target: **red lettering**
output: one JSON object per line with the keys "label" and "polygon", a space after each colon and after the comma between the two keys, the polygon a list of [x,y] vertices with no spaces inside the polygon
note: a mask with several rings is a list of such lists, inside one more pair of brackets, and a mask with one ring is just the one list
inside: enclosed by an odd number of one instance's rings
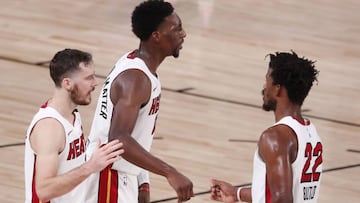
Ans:
{"label": "red lettering", "polygon": [[69,143],[69,151],[68,155],[67,160],[71,160],[71,159],[75,158],[75,150],[73,142],[71,143]]}
{"label": "red lettering", "polygon": [[153,129],[151,134],[153,135],[155,131],[156,127],[157,115],[154,122],[154,124]]}
{"label": "red lettering", "polygon": [[79,148],[80,150],[79,143],[79,139],[75,139],[73,142],[74,148],[75,148],[76,156],[77,157],[81,154]]}
{"label": "red lettering", "polygon": [[159,96],[154,98],[152,101],[152,103],[151,108],[148,115],[151,115],[157,113],[159,109],[160,103],[160,94]]}
{"label": "red lettering", "polygon": [[[311,143],[307,143],[305,150],[305,157],[307,158],[304,166],[303,169],[301,180],[301,183],[306,182],[319,181],[320,175],[321,175],[321,171],[318,171],[318,166],[322,164],[322,144],[319,142],[318,142],[313,150]],[[310,169],[311,160],[314,156],[318,157],[316,158],[311,169],[311,172],[308,172],[309,167]]]}
{"label": "red lettering", "polygon": [[80,153],[81,151],[80,155],[81,154],[85,152],[85,141],[83,133],[80,138]]}
{"label": "red lettering", "polygon": [[78,157],[85,152],[85,141],[83,133],[80,138],[73,140],[73,142],[69,143],[69,151],[67,159],[68,160],[74,159]]}

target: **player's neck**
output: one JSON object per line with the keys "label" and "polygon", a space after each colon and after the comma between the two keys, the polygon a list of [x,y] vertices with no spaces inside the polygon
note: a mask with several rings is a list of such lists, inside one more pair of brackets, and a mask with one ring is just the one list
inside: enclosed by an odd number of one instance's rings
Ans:
{"label": "player's neck", "polygon": [[59,112],[62,116],[70,121],[74,120],[73,119],[73,112],[76,107],[76,106],[71,100],[67,92],[65,92],[65,90],[64,90],[59,89],[55,90],[54,94],[51,100],[49,100],[48,106],[52,107],[53,108]]}
{"label": "player's neck", "polygon": [[156,75],[156,73],[157,69],[164,59],[166,57],[164,57],[160,54],[158,50],[154,49],[151,48],[151,46],[147,46],[143,41],[140,45],[139,49],[135,51],[135,54],[144,61],[147,66],[151,72],[155,75]]}
{"label": "player's neck", "polygon": [[297,118],[301,120],[302,118],[301,111],[301,107],[298,105],[288,105],[284,106],[280,105],[277,105],[275,112],[274,110],[275,118],[275,122],[277,122],[283,118],[287,116],[289,116]]}

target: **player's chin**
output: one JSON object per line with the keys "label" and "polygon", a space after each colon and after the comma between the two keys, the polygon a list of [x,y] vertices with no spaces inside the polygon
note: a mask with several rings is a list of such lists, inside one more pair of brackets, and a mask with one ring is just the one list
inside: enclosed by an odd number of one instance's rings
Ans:
{"label": "player's chin", "polygon": [[178,58],[180,54],[180,49],[179,48],[175,50],[174,51],[172,55],[174,58]]}
{"label": "player's chin", "polygon": [[89,96],[86,101],[87,103],[87,105],[91,103],[92,99],[91,96]]}
{"label": "player's chin", "polygon": [[88,97],[82,100],[80,105],[89,105],[91,102],[91,96]]}
{"label": "player's chin", "polygon": [[175,54],[175,53],[172,55],[174,58],[178,58],[179,57],[179,53]]}

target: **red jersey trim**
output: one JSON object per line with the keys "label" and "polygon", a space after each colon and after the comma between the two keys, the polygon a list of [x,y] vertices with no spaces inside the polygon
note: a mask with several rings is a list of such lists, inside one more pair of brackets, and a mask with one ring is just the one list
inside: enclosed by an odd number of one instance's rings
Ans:
{"label": "red jersey trim", "polygon": [[311,122],[309,121],[311,120],[305,119],[302,120],[296,117],[292,116],[292,118],[299,122],[301,124],[305,126],[311,125],[310,124]]}
{"label": "red jersey trim", "polygon": [[136,50],[133,51],[127,55],[127,58],[130,59],[135,59],[136,58],[135,51]]}
{"label": "red jersey trim", "polygon": [[[41,202],[36,192],[36,183],[35,179],[36,169],[35,165],[36,167],[36,155],[34,155],[34,164],[33,169],[34,169],[33,173],[32,184],[32,198],[31,203],[43,203],[42,200]],[[49,201],[45,203],[50,203],[50,201]]]}
{"label": "red jersey trim", "polygon": [[271,203],[271,200],[272,198],[268,182],[267,178],[267,174],[266,173],[266,177],[265,192],[265,203]]}
{"label": "red jersey trim", "polygon": [[40,108],[46,108],[48,106],[48,102],[50,101],[46,101],[45,103],[40,106]]}

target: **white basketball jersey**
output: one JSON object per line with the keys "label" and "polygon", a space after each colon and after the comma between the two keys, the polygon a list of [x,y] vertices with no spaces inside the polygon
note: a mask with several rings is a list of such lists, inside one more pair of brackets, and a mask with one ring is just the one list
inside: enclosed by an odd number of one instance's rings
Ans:
{"label": "white basketball jersey", "polygon": [[[36,155],[31,146],[30,141],[30,135],[37,122],[45,118],[54,118],[60,122],[63,125],[65,133],[65,146],[63,151],[59,155],[59,162],[58,175],[63,174],[85,163],[85,141],[83,133],[81,120],[79,112],[75,109],[74,113],[75,119],[73,124],[60,115],[55,109],[54,109],[45,105],[40,108],[40,109],[34,117],[27,131],[25,146],[25,193],[25,203],[40,203],[37,195],[35,191],[35,180],[34,178],[36,173],[35,169]],[[69,192],[59,197],[55,198],[49,202],[53,203],[84,202],[84,195],[85,191],[84,184],[80,184]],[[51,137],[51,134],[47,135]]]}
{"label": "white basketball jersey", "polygon": [[[108,143],[108,138],[114,105],[110,98],[110,88],[115,78],[124,71],[131,69],[136,69],[144,72],[151,82],[151,95],[149,101],[145,106],[141,107],[133,130],[131,135],[145,150],[149,151],[152,143],[154,130],[155,130],[155,124],[158,113],[160,102],[161,85],[159,78],[158,78],[152,74],[142,59],[135,57],[134,52],[132,52],[124,55],[118,60],[115,66],[106,79],[100,93],[89,137],[90,143],[85,154],[90,157],[93,152],[96,140],[100,139],[102,143]],[[136,176],[140,173],[140,168],[124,159],[121,159],[113,164],[112,169],[113,169]]]}
{"label": "white basketball jersey", "polygon": [[[294,203],[299,203],[303,202],[310,203],[316,203],[319,195],[320,183],[320,178],[322,171],[322,144],[320,138],[317,133],[315,126],[308,120],[303,123],[289,116],[286,116],[279,121],[273,126],[281,124],[289,126],[296,133],[298,144],[298,150],[296,160],[292,163],[293,179],[293,188],[292,190]],[[268,183],[266,179],[266,168],[265,164],[259,155],[257,149],[255,153],[253,167],[252,192],[252,203],[266,203],[271,202],[271,195]]]}

